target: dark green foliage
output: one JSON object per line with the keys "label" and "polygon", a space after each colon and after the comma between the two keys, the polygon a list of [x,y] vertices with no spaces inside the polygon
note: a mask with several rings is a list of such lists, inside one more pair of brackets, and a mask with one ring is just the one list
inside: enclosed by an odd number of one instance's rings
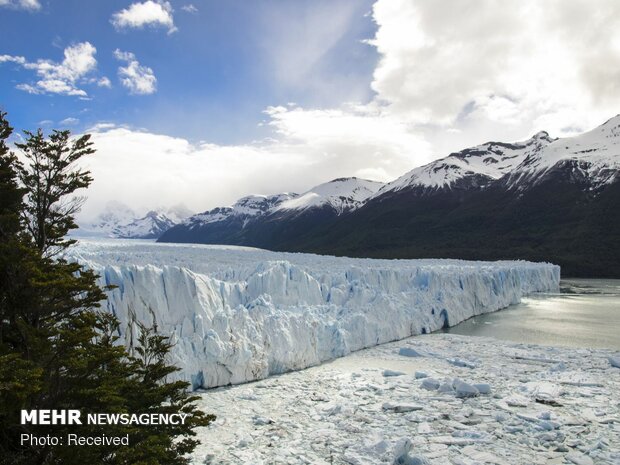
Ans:
{"label": "dark green foliage", "polygon": [[76,228],[73,215],[79,211],[84,199],[76,196],[69,198],[76,190],[88,187],[93,180],[89,172],[76,168],[76,162],[84,156],[95,152],[90,141],[90,135],[85,135],[71,142],[69,131],[53,131],[47,140],[40,129],[35,133],[25,131],[26,137],[25,143],[15,145],[24,153],[28,161],[27,165],[17,165],[20,181],[26,189],[26,206],[23,212],[24,223],[37,248],[47,255],[53,255],[75,242],[64,238],[70,229]]}
{"label": "dark green foliage", "polygon": [[6,144],[6,140],[13,131],[5,117],[5,113],[0,112],[0,240],[7,240],[14,235],[20,230],[19,216],[17,212],[21,211],[22,199],[25,191],[19,188],[15,171],[15,167],[18,166],[17,159],[9,150]]}
{"label": "dark green foliage", "polygon": [[[198,411],[194,405],[195,398],[187,392],[188,383],[169,381],[177,369],[166,362],[171,347],[168,339],[148,328],[141,328],[134,357],[118,341],[118,321],[113,315],[96,310],[105,295],[96,284],[96,275],[77,264],[65,261],[57,254],[72,243],[63,237],[74,225],[72,214],[79,208],[79,200],[71,198],[76,190],[86,187],[91,183],[89,172],[74,169],[74,162],[93,152],[87,135],[72,143],[67,132],[54,132],[47,141],[40,132],[28,133],[26,142],[20,146],[29,158],[27,166],[22,166],[4,143],[12,130],[0,113],[0,464],[187,464],[184,456],[195,447],[193,427],[208,425],[214,417]],[[188,413],[188,421],[183,425],[137,426],[109,425],[20,425],[21,409],[79,409],[84,419],[87,413]],[[67,433],[76,433],[83,437],[104,435],[111,437],[129,435],[129,446],[22,446],[19,440],[22,433],[44,436],[48,434],[66,439]]]}

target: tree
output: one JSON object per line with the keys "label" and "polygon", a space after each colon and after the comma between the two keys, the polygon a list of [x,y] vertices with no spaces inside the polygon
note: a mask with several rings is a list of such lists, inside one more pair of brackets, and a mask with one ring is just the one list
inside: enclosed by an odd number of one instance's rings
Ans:
{"label": "tree", "polygon": [[76,241],[64,239],[69,230],[77,227],[74,221],[74,216],[81,208],[84,198],[72,195],[79,189],[87,188],[93,180],[88,171],[79,168],[75,165],[82,157],[95,153],[88,134],[71,141],[69,130],[61,131],[54,130],[47,140],[40,128],[36,133],[25,131],[26,141],[16,145],[23,153],[28,161],[27,165],[17,165],[20,180],[26,190],[26,200],[23,216],[26,227],[38,249],[45,255],[51,256],[65,249]]}
{"label": "tree", "polygon": [[[78,264],[66,261],[59,253],[71,244],[64,236],[75,225],[73,215],[79,207],[80,200],[74,196],[76,190],[87,187],[92,180],[88,172],[74,167],[79,158],[94,153],[87,135],[72,141],[68,132],[54,131],[48,141],[41,132],[27,133],[26,143],[18,145],[27,157],[23,166],[5,144],[12,131],[4,113],[0,113],[0,462],[9,464],[72,464],[95,463],[124,464],[187,464],[184,456],[195,447],[193,427],[207,425],[215,417],[196,410],[195,399],[187,390],[189,383],[168,381],[176,369],[165,361],[171,347],[167,338],[148,328],[142,328],[135,358],[118,341],[118,321],[113,315],[98,310],[99,302],[106,296],[96,283],[97,275]],[[121,413],[182,412],[190,415],[186,425],[156,427],[111,425],[102,431],[99,425],[82,425],[78,431],[73,425],[20,425],[20,409],[77,409],[85,413]],[[130,447],[112,446],[71,447],[66,445],[39,447],[20,444],[20,434],[49,435],[64,437],[71,432],[86,436],[118,436],[129,435]]]}
{"label": "tree", "polygon": [[20,228],[20,222],[18,213],[22,207],[22,199],[25,193],[25,189],[21,189],[18,185],[17,174],[14,167],[19,166],[17,157],[11,153],[6,143],[13,130],[5,118],[6,113],[0,112],[0,240],[4,240],[17,234]]}

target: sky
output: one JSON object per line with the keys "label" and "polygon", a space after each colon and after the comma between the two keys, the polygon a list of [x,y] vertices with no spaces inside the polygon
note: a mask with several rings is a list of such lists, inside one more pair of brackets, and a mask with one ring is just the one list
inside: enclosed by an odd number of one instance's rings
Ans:
{"label": "sky", "polygon": [[92,219],[112,201],[122,202],[139,211],[182,203],[195,212],[230,204],[243,195],[300,192],[337,177],[354,176],[389,182],[413,168],[463,148],[491,140],[508,141],[524,140],[543,129],[555,137],[566,137],[588,130],[620,112],[620,3],[616,0],[343,0],[145,0],[0,0],[0,106],[16,129],[13,141],[19,141],[21,129],[69,129],[75,134],[91,133],[97,150],[85,163],[95,178],[81,217]]}

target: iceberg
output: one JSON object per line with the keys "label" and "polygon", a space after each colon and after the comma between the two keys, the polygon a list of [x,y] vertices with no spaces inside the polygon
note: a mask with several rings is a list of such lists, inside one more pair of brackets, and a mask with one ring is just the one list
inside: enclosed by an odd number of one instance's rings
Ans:
{"label": "iceberg", "polygon": [[102,240],[83,240],[68,252],[68,258],[79,261],[99,274],[99,285],[114,285],[102,307],[115,314],[121,322],[121,338],[130,348],[136,339],[139,323],[155,326],[160,333],[170,336],[174,343],[170,361],[181,369],[177,376],[190,382],[194,389],[242,383],[312,366],[361,349],[454,325],[475,315],[498,310],[519,302],[522,296],[537,292],[558,292],[561,268],[553,264],[518,261],[480,262],[456,260],[376,260],[275,252],[245,247],[155,243],[146,241]]}

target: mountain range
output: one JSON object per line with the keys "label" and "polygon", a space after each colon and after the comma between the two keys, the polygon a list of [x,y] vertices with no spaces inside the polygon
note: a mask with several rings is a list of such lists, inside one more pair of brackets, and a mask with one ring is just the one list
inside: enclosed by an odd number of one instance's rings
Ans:
{"label": "mountain range", "polygon": [[197,242],[201,243],[247,245],[268,248],[295,248],[299,234],[306,234],[332,223],[343,214],[361,206],[365,200],[383,186],[382,183],[354,178],[341,178],[318,186],[302,194],[286,193],[269,196],[252,195],[240,199],[231,207],[217,208],[192,217],[166,231],[159,239],[160,242]]}
{"label": "mountain range", "polygon": [[78,230],[73,234],[77,236],[98,237],[128,238],[133,239],[157,239],[166,231],[186,218],[192,215],[192,212],[182,205],[166,208],[164,207],[149,211],[144,214],[139,214],[129,207],[121,202],[111,201],[106,206],[103,212],[94,220],[90,222],[80,222]]}
{"label": "mountain range", "polygon": [[386,184],[355,178],[341,178],[318,186],[300,195],[287,193],[270,196],[251,196],[242,198],[231,207],[221,207],[191,217],[165,231],[158,241],[232,244],[261,247],[266,249],[364,257],[405,258],[522,259],[553,262],[562,266],[564,276],[620,277],[620,176],[620,114],[591,131],[573,137],[553,138],[543,131],[524,141],[514,143],[490,142],[466,149],[412,170],[394,181]]}

